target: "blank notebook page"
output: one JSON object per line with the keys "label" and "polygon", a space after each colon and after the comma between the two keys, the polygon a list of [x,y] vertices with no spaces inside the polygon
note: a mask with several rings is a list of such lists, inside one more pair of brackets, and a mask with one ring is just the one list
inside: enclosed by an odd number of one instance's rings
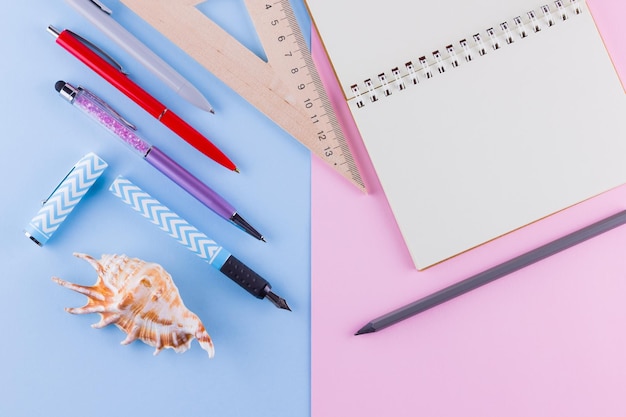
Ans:
{"label": "blank notebook page", "polygon": [[[585,2],[549,2],[546,15],[537,1],[411,1],[388,0],[382,10],[379,2],[307,0],[310,9],[404,239],[418,269],[428,267],[626,182],[626,102],[623,90]],[[522,26],[514,23],[517,16],[522,17]],[[467,50],[459,41],[467,40]]]}

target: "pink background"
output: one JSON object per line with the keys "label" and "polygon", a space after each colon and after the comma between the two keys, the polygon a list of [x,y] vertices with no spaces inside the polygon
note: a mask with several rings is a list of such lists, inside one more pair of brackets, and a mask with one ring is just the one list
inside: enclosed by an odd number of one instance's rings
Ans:
{"label": "pink background", "polygon": [[[479,416],[484,417],[547,416],[626,416],[626,227],[621,227],[440,306],[377,333],[353,337],[353,333],[371,319],[570,232],[626,208],[625,186],[537,223],[422,272],[415,271],[370,163],[362,148],[354,146],[370,192],[364,195],[314,158],[312,186],[312,416],[316,417],[343,416]],[[589,4],[622,80],[626,80],[626,47],[622,42],[626,35],[626,3],[621,0],[589,0]],[[318,65],[322,65],[319,43],[313,40],[313,49]],[[350,138],[359,138],[353,127],[346,127]],[[575,69],[584,81],[584,67]]]}

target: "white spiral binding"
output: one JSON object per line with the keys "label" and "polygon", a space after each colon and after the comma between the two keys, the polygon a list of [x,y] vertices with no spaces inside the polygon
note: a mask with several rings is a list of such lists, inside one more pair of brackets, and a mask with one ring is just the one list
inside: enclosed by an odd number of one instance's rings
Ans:
{"label": "white spiral binding", "polygon": [[[553,6],[547,5],[540,6],[540,14],[533,10],[527,12],[525,16],[518,16],[513,19],[513,27],[507,22],[503,22],[496,28],[488,28],[485,32],[487,36],[483,37],[480,33],[473,34],[470,40],[463,39],[458,42],[460,49],[460,54],[468,64],[475,58],[487,54],[489,50],[496,51],[504,45],[513,44],[518,38],[523,39],[533,33],[538,33],[557,24],[558,21],[566,21],[573,15],[582,14],[581,0],[555,0]],[[377,102],[382,97],[392,96],[394,92],[402,92],[410,85],[417,85],[422,80],[428,80],[437,74],[444,74],[447,70],[459,67],[462,61],[459,59],[458,48],[451,44],[445,47],[445,54],[436,49],[432,54],[433,59],[429,60],[426,55],[419,57],[417,67],[409,60],[403,67],[396,67],[390,70],[390,77],[384,72],[380,73],[375,77],[377,84],[370,78],[359,84],[350,85],[353,97],[348,100],[356,103],[357,109],[365,106],[367,102]]]}

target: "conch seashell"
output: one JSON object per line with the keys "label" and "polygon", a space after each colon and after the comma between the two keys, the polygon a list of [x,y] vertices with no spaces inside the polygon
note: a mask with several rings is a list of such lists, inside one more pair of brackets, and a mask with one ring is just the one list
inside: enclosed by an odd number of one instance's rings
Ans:
{"label": "conch seashell", "polygon": [[99,261],[86,254],[74,253],[74,255],[89,262],[99,274],[95,286],[83,286],[68,282],[56,277],[51,279],[58,284],[87,296],[89,300],[85,306],[78,308],[66,308],[67,313],[78,314],[99,313],[102,319],[91,327],[101,328],[113,323],[128,335],[121,343],[125,345],[138,339],[155,348],[154,355],[158,354],[162,349],[170,348],[177,352],[186,352],[195,336],[203,349],[207,351],[210,357],[214,357],[214,348],[210,337],[199,318],[186,308],[170,275],[161,265],[122,255],[103,255]]}

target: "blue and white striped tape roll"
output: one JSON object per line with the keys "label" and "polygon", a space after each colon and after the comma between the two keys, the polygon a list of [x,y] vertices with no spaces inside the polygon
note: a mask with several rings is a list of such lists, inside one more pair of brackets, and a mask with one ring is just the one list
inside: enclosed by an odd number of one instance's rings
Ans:
{"label": "blue and white striped tape roll", "polygon": [[24,230],[27,237],[28,237],[40,246],[44,245],[50,238],[108,166],[106,162],[94,153],[89,153],[78,161],[46,201]]}

